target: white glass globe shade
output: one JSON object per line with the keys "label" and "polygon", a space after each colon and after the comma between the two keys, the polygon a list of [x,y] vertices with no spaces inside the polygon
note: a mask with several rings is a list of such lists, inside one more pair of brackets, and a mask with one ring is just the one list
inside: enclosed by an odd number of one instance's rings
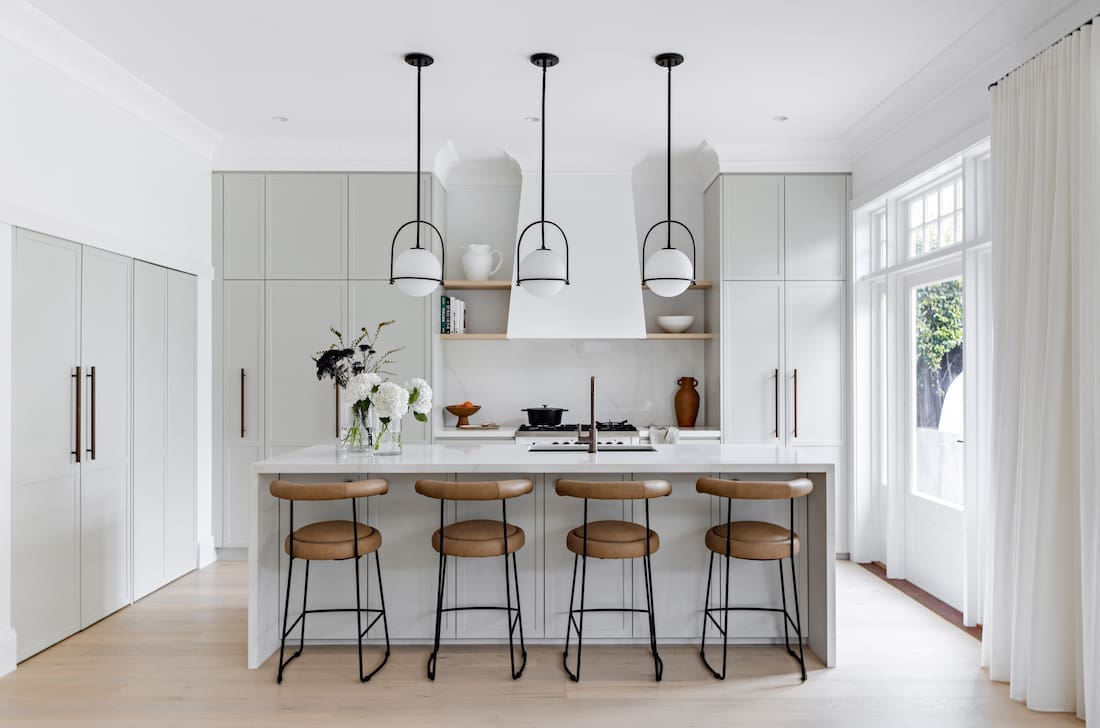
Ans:
{"label": "white glass globe shade", "polygon": [[422,297],[430,294],[437,289],[442,269],[439,259],[430,251],[424,248],[413,248],[405,251],[396,258],[393,265],[393,276],[395,280],[395,285],[405,294],[415,297]]}
{"label": "white glass globe shade", "polygon": [[693,274],[691,260],[681,251],[674,248],[663,248],[652,254],[646,261],[646,282],[651,290],[656,294],[663,297],[672,297],[680,295],[689,287]]}
{"label": "white glass globe shade", "polygon": [[563,259],[552,250],[539,248],[533,251],[523,258],[520,264],[520,279],[541,278],[558,279],[556,280],[523,280],[521,286],[525,290],[537,297],[547,297],[557,294],[564,288],[566,271]]}

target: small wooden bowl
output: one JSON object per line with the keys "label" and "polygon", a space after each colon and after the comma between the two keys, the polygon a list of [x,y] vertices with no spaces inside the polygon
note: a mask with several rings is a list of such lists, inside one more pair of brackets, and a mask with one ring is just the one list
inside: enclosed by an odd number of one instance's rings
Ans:
{"label": "small wooden bowl", "polygon": [[469,417],[477,412],[482,408],[478,405],[466,406],[461,405],[451,405],[444,407],[448,412],[458,418],[457,427],[469,426]]}

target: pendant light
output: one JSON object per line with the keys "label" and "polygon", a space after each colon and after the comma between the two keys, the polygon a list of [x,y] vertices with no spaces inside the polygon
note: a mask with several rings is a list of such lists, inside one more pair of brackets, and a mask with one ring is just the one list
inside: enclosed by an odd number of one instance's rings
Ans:
{"label": "pendant light", "polygon": [[[683,55],[676,53],[663,53],[655,57],[656,64],[668,71],[667,93],[666,160],[666,218],[653,225],[647,233],[643,242],[642,282],[656,294],[663,297],[673,297],[679,295],[695,282],[695,241],[690,229],[680,221],[671,218],[671,138],[672,88],[671,73],[673,68],[683,63]],[[672,246],[672,231],[674,226],[683,227],[691,241],[692,252],[690,261],[684,252]],[[647,259],[645,255],[646,246],[651,235],[658,227],[666,227],[667,235],[666,246],[658,250]]]}
{"label": "pendant light", "polygon": [[[546,219],[545,212],[546,184],[546,83],[547,69],[558,64],[559,58],[551,53],[536,53],[529,58],[532,64],[542,69],[541,124],[540,219],[527,225],[520,234],[516,248],[516,287],[522,287],[536,297],[545,297],[557,294],[569,283],[569,249],[567,237],[559,225]],[[558,230],[564,243],[564,259],[546,245],[546,228],[547,224]],[[537,225],[539,228],[541,246],[521,258],[524,235]]]}
{"label": "pendant light", "polygon": [[[435,62],[431,56],[423,53],[409,53],[404,58],[405,62],[417,69],[417,123],[416,127],[417,161],[414,182],[416,189],[416,219],[402,224],[397,230],[391,243],[390,284],[395,284],[405,294],[416,297],[428,296],[443,283],[443,273],[445,266],[445,244],[441,233],[431,222],[421,219],[421,70]],[[397,238],[405,228],[415,225],[416,239],[415,246],[403,252],[395,258]],[[439,240],[442,262],[430,251],[431,239],[429,234],[427,248],[421,246],[422,226],[428,227]]]}

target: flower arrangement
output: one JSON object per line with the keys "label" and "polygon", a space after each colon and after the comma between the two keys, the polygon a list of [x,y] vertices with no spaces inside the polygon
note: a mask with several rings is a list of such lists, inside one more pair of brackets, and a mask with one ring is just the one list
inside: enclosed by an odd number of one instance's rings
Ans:
{"label": "flower arrangement", "polygon": [[380,322],[371,334],[365,326],[358,337],[349,344],[345,344],[343,335],[334,328],[329,328],[338,340],[314,357],[318,379],[331,378],[335,386],[344,387],[344,402],[350,409],[351,417],[342,441],[347,448],[358,450],[364,449],[364,435],[373,451],[381,452],[387,439],[394,446],[386,451],[400,452],[400,420],[411,410],[418,421],[426,422],[432,408],[433,388],[422,378],[413,378],[404,387],[384,378],[395,376],[385,368],[395,362],[389,357],[401,351],[402,347],[379,352],[377,343],[384,328],[396,322],[392,321]]}

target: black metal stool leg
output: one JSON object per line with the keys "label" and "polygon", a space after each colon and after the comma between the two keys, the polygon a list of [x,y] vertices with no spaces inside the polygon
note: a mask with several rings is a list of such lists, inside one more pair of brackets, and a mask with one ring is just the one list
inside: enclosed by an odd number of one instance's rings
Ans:
{"label": "black metal stool leg", "polygon": [[363,632],[361,623],[362,617],[361,594],[360,581],[360,558],[357,554],[352,560],[355,572],[356,611],[357,631],[357,654],[359,669],[359,676],[361,681],[365,681],[363,673],[363,654],[362,652],[363,646],[362,642]]}
{"label": "black metal stool leg", "polygon": [[795,570],[793,557],[792,555],[791,560],[792,582],[795,606],[796,628],[798,638],[799,652],[798,658],[801,670],[801,680],[804,682],[807,678],[804,655],[804,648],[799,605],[797,583],[797,576]]}
{"label": "black metal stool leg", "polygon": [[279,665],[277,677],[277,683],[281,683],[284,669],[288,661],[284,661],[285,646],[287,633],[287,624],[289,613],[289,603],[292,580],[293,562],[293,557],[289,560],[288,567],[288,574],[285,598],[283,623],[282,630],[280,650]]}
{"label": "black metal stool leg", "polygon": [[563,667],[569,676],[575,680],[573,673],[569,670],[568,663],[569,645],[573,624],[574,599],[576,584],[577,569],[579,556],[575,553],[571,584],[569,610],[567,616],[567,629],[565,645],[563,653]]}
{"label": "black metal stool leg", "polygon": [[[386,645],[383,659],[371,672],[365,675],[360,674],[361,682],[368,682],[374,675],[378,673],[387,662],[390,655],[390,642],[382,582],[380,562],[377,550],[375,552],[376,572],[379,589],[380,608],[378,617],[376,617],[368,624],[367,628],[360,633],[360,638],[371,630],[374,624],[381,618],[383,625]],[[366,612],[372,612],[372,609],[365,609]],[[360,641],[360,653],[362,649],[362,645]],[[369,567],[369,556],[368,558],[368,569]]]}
{"label": "black metal stool leg", "polygon": [[663,674],[663,661],[658,652],[656,637],[655,616],[655,603],[653,591],[653,577],[650,556],[646,555],[643,561],[645,575],[647,602],[647,613],[649,624],[651,650],[654,659],[655,681],[661,681]]}
{"label": "black metal stool leg", "polygon": [[[789,634],[789,616],[785,591],[785,577],[782,559],[778,559],[777,562],[779,566],[782,606],[785,646],[788,653],[793,657],[796,657],[790,647]],[[792,568],[792,578],[794,577]]]}
{"label": "black metal stool leg", "polygon": [[436,662],[440,646],[441,628],[441,624],[443,612],[443,598],[445,586],[446,570],[446,557],[441,551],[440,556],[439,574],[437,592],[437,598],[436,621],[434,637],[433,650],[429,658],[427,668],[427,675],[429,679],[434,681],[436,673]]}
{"label": "black metal stool leg", "polygon": [[527,661],[527,653],[525,647],[525,643],[522,618],[522,612],[520,602],[520,594],[517,561],[515,551],[512,555],[513,579],[516,591],[516,601],[517,623],[519,633],[522,662],[519,671],[515,676],[516,679],[521,676],[525,668]]}

